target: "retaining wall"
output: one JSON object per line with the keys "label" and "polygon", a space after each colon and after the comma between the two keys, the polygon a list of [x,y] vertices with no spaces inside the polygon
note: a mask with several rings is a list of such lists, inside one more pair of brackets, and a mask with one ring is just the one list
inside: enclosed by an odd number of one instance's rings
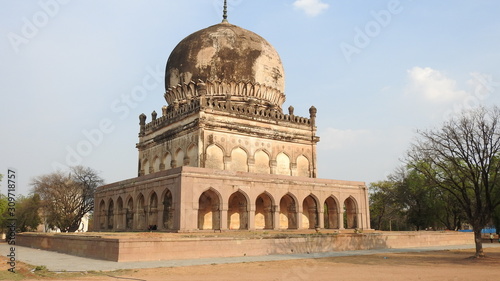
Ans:
{"label": "retaining wall", "polygon": [[392,248],[404,248],[434,246],[459,245],[473,244],[473,234],[453,232],[384,232],[382,233],[317,235],[311,234],[298,236],[282,234],[283,237],[261,238],[213,237],[202,237],[171,239],[151,238],[111,238],[96,236],[88,236],[65,234],[44,234],[28,233],[18,234],[16,238],[17,245],[59,252],[73,255],[98,259],[122,262],[205,258],[218,257],[253,256],[275,254],[314,253],[338,251]]}

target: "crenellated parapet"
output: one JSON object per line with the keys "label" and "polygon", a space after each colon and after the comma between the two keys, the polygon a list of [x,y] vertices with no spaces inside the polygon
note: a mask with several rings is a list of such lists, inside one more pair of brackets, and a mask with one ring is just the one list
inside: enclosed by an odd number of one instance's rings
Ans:
{"label": "crenellated parapet", "polygon": [[194,98],[198,98],[204,96],[207,98],[218,99],[222,99],[226,100],[228,96],[233,103],[246,103],[250,100],[260,107],[267,108],[277,108],[281,109],[282,104],[285,102],[286,98],[284,93],[275,88],[264,85],[264,84],[241,81],[203,81],[199,80],[197,84],[193,81],[168,88],[164,96],[169,105],[173,104],[177,101],[179,103],[185,103]]}
{"label": "crenellated parapet", "polygon": [[147,116],[144,114],[139,115],[140,123],[140,137],[144,135],[179,121],[190,115],[200,112],[218,112],[240,118],[265,122],[279,123],[285,126],[308,126],[314,129],[317,109],[313,106],[310,109],[310,118],[302,117],[294,115],[293,107],[289,107],[289,114],[285,114],[279,109],[267,107],[261,107],[255,104],[250,100],[245,103],[237,103],[230,99],[222,100],[212,96],[205,97],[204,95],[197,98],[191,97],[187,103],[180,104],[176,99],[171,105],[162,107],[162,116],[157,118],[157,113],[153,110],[152,117],[152,122],[146,123]]}

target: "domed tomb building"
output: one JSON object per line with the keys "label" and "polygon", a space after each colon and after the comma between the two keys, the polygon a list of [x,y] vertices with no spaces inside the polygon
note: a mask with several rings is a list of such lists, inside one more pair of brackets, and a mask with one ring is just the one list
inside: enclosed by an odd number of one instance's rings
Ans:
{"label": "domed tomb building", "polygon": [[316,107],[310,107],[310,117],[295,116],[292,105],[285,114],[282,108],[285,98],[285,75],[281,59],[272,46],[261,36],[225,21],[198,31],[185,38],[175,47],[167,61],[165,80],[165,99],[167,104],[161,108],[161,117],[153,110],[150,119],[145,114],[140,114],[138,177],[100,187],[95,194],[95,231],[143,231],[149,229],[168,231],[285,229],[309,229],[320,228],[339,229],[352,228],[369,229],[368,193],[364,183],[321,179],[317,179],[316,154]]}

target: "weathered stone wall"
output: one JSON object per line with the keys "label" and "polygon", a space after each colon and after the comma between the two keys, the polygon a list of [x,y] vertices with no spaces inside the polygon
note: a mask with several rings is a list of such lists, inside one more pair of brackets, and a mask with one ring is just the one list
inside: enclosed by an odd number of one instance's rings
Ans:
{"label": "weathered stone wall", "polygon": [[[361,250],[393,248],[425,247],[455,245],[473,245],[473,237],[472,233],[444,232],[385,232],[383,233],[351,234],[323,235],[308,235],[303,237],[289,238],[249,239],[223,237],[203,238],[164,239],[158,238],[136,238],[122,239],[102,238],[98,236],[82,237],[77,237],[70,235],[31,234],[31,233],[17,235],[17,245],[60,252],[85,257],[122,262],[206,258],[220,257],[253,256],[276,254],[296,254],[305,253],[309,254],[336,251]],[[284,237],[288,233],[283,233]]]}

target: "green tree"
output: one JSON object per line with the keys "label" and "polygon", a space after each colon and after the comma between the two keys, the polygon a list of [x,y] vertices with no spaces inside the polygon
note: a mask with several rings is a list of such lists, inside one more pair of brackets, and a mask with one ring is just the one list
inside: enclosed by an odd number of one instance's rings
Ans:
{"label": "green tree", "polygon": [[71,172],[67,174],[61,172],[57,172],[37,177],[32,181],[33,189],[33,193],[37,194],[41,197],[45,219],[49,227],[57,227],[63,231],[73,232],[79,229],[82,217],[94,209],[94,193],[97,187],[103,184],[103,179],[98,176],[98,173],[90,168],[79,166],[71,167]]}
{"label": "green tree", "polygon": [[2,194],[0,194],[0,233],[5,233],[5,232],[7,225],[7,219],[8,217],[6,213],[7,212],[8,204],[8,200],[6,196]]}
{"label": "green tree", "polygon": [[41,223],[40,213],[41,203],[39,195],[35,194],[27,197],[23,196],[18,197],[16,204],[16,219],[17,231],[24,232],[31,231],[35,231]]}
{"label": "green tree", "polygon": [[409,228],[407,222],[406,214],[404,213],[403,206],[398,199],[397,192],[397,184],[392,180],[389,179],[377,182],[370,184],[369,188],[370,190],[370,210],[371,224],[375,229],[388,231],[397,230],[408,230]]}
{"label": "green tree", "polygon": [[495,210],[500,204],[500,162],[496,159],[500,152],[500,110],[495,107],[490,110],[483,108],[465,112],[460,116],[444,123],[442,127],[438,129],[419,131],[419,137],[411,147],[408,153],[408,162],[409,166],[423,174],[433,187],[441,189],[452,195],[463,211],[468,221],[473,226],[476,249],[475,257],[484,257],[481,239],[481,231],[490,221]]}

